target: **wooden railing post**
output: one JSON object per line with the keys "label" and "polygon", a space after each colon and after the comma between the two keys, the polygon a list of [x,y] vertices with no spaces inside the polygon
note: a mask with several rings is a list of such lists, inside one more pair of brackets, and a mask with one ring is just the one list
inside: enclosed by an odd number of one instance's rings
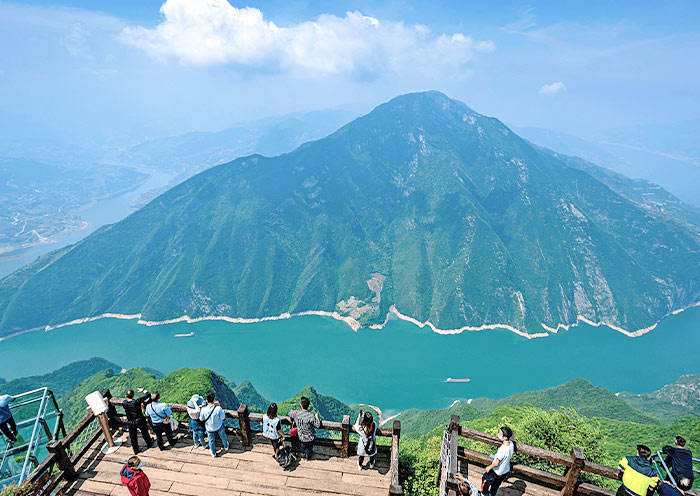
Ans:
{"label": "wooden railing post", "polygon": [[344,415],[342,421],[342,436],[341,457],[346,458],[349,456],[349,447],[350,425],[350,415]]}
{"label": "wooden railing post", "polygon": [[70,459],[62,442],[57,440],[52,440],[47,443],[46,447],[48,451],[56,456],[59,468],[64,472],[64,478],[70,482],[77,480],[78,475],[73,464]]}
{"label": "wooden railing post", "polygon": [[460,417],[456,415],[451,415],[449,427],[450,435],[449,443],[450,443],[448,468],[446,476],[446,487],[448,496],[457,496],[458,483],[456,477],[458,463],[457,459],[458,449],[458,439],[460,427]]}
{"label": "wooden railing post", "polygon": [[579,475],[584,465],[584,458],[581,449],[577,447],[572,447],[571,454],[572,464],[566,475],[566,482],[561,492],[561,496],[573,496],[579,477]]}
{"label": "wooden railing post", "polygon": [[400,438],[401,424],[399,420],[394,420],[392,431],[392,442],[390,464],[390,473],[391,477],[389,493],[391,495],[399,495],[403,493],[402,486],[400,485],[399,472],[399,442]]}
{"label": "wooden railing post", "polygon": [[238,418],[241,432],[242,444],[245,445],[252,445],[252,440],[249,415],[248,408],[246,404],[241,404],[238,409]]}

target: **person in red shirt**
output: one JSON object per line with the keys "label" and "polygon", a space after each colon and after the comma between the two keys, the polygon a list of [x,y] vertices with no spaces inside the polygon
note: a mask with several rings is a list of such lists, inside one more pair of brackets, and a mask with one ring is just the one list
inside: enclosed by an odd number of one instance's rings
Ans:
{"label": "person in red shirt", "polygon": [[138,456],[131,456],[120,472],[122,484],[126,485],[130,492],[131,496],[148,496],[150,488],[150,482],[147,476],[142,470],[142,464]]}

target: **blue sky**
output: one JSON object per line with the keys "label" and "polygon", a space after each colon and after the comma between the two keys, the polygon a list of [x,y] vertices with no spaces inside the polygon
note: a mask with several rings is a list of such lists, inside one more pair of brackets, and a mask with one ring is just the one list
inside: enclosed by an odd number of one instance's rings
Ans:
{"label": "blue sky", "polygon": [[700,2],[484,2],[480,1],[386,2],[355,1],[347,2],[184,0],[153,1],[149,0],[64,0],[0,2],[0,129],[7,136],[34,136],[61,142],[106,142],[117,144],[196,130],[216,130],[237,122],[270,115],[327,108],[348,108],[362,113],[402,92],[438,89],[482,112],[514,125],[539,126],[585,136],[628,125],[696,119],[700,116]]}

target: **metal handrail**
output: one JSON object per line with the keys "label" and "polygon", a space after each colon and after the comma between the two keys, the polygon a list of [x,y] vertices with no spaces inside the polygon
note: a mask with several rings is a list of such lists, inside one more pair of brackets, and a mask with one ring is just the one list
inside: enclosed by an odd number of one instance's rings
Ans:
{"label": "metal handrail", "polygon": [[662,450],[658,450],[653,456],[652,454],[651,460],[659,477],[659,479],[664,480],[665,478],[661,472],[658,465],[657,461],[655,459],[657,456],[665,471],[667,476],[672,484],[675,486],[677,486],[676,482],[662,455]]}
{"label": "metal handrail", "polygon": [[46,402],[46,398],[48,394],[48,388],[44,387],[36,391],[43,389],[43,392],[40,405],[35,420],[32,434],[28,443],[27,454],[25,458],[19,479],[19,483],[23,483],[30,458],[34,453],[38,444],[37,432],[39,425],[39,420],[44,414],[47,406]]}

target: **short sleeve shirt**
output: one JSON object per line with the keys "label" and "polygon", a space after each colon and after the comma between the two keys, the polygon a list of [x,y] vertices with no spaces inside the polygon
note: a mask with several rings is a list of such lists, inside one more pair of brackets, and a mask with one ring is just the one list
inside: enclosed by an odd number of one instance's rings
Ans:
{"label": "short sleeve shirt", "polygon": [[500,460],[499,465],[493,471],[498,475],[504,475],[510,471],[510,459],[512,458],[514,451],[513,443],[509,441],[509,445],[502,445],[499,447],[495,456],[496,459]]}

